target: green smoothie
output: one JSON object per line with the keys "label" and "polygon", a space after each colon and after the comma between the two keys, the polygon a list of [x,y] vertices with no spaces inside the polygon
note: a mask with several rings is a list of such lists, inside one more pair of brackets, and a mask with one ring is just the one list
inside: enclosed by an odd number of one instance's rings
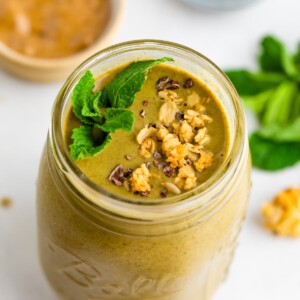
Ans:
{"label": "green smoothie", "polygon": [[[43,269],[50,283],[62,300],[211,300],[216,289],[224,279],[236,245],[237,237],[244,219],[249,196],[251,166],[242,110],[238,96],[222,72],[202,56],[182,46],[163,42],[138,41],[119,45],[100,53],[82,65],[68,80],[62,89],[54,106],[52,124],[41,161],[37,186],[37,210],[39,251]],[[120,75],[134,60],[143,61],[165,55],[174,56],[174,61],[168,60],[146,69],[144,65],[142,73],[120,79]],[[212,84],[205,79],[206,72],[216,81]],[[130,88],[125,84],[131,80]],[[118,79],[118,85],[112,85]]]}

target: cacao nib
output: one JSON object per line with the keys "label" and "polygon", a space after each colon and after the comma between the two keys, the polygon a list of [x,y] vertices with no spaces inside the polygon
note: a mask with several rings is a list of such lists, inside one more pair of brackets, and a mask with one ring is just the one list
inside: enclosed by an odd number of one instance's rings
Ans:
{"label": "cacao nib", "polygon": [[124,173],[124,177],[127,178],[133,173],[133,169],[132,168],[128,168]]}
{"label": "cacao nib", "polygon": [[165,166],[167,167],[164,167],[163,171],[164,175],[168,177],[172,177],[174,175],[175,171],[175,169],[169,166]]}
{"label": "cacao nib", "polygon": [[113,183],[118,186],[122,186],[124,181],[123,165],[119,165],[113,169],[109,176],[109,180]]}
{"label": "cacao nib", "polygon": [[142,192],[139,194],[143,197],[148,197],[149,195],[149,191],[144,191],[146,192]]}
{"label": "cacao nib", "polygon": [[177,112],[175,116],[176,119],[179,120],[183,120],[184,118],[184,113],[178,112]]}
{"label": "cacao nib", "polygon": [[162,158],[162,154],[160,152],[156,151],[155,151],[153,155],[153,157],[157,159],[161,159]]}
{"label": "cacao nib", "polygon": [[163,189],[163,191],[162,189],[160,193],[161,197],[165,198],[166,196],[167,198],[168,192],[168,190],[167,189]]}
{"label": "cacao nib", "polygon": [[168,76],[165,76],[163,77],[159,79],[158,78],[156,90],[159,91],[161,91],[165,89],[165,86],[169,81],[170,80]]}
{"label": "cacao nib", "polygon": [[184,88],[191,88],[193,85],[193,80],[189,78],[189,79],[186,80],[183,85]]}

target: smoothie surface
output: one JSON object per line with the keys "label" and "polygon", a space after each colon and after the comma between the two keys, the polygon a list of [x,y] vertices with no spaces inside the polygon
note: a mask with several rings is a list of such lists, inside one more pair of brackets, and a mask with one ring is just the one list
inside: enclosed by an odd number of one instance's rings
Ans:
{"label": "smoothie surface", "polygon": [[[150,69],[147,73],[147,79],[142,88],[136,95],[133,105],[128,108],[133,111],[135,118],[134,126],[131,132],[119,130],[112,134],[112,140],[104,150],[96,156],[76,161],[77,166],[88,178],[109,192],[122,197],[137,199],[157,199],[176,195],[193,189],[207,180],[216,172],[228,155],[230,137],[228,120],[222,105],[216,97],[202,81],[183,70],[169,65],[161,64]],[[71,109],[66,115],[64,136],[68,148],[72,141],[72,130],[81,125]],[[96,90],[100,90],[113,80],[123,66],[101,75],[96,80]]]}

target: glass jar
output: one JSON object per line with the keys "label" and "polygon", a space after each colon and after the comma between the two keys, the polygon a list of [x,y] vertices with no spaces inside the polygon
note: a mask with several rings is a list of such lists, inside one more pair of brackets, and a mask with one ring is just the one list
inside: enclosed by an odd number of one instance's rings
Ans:
{"label": "glass jar", "polygon": [[[54,105],[51,127],[40,165],[37,192],[38,235],[40,256],[43,269],[49,281],[62,299],[77,300],[146,300],[150,299],[171,300],[208,300],[224,278],[236,245],[236,240],[244,218],[250,190],[250,162],[243,110],[236,91],[226,76],[211,62],[199,53],[180,45],[162,41],[143,40],[129,42],[113,46],[98,53],[82,64],[68,79],[62,88]],[[194,190],[173,197],[137,202],[110,194],[92,182],[79,170],[71,159],[63,138],[62,130],[66,113],[70,107],[70,98],[73,88],[88,68],[95,76],[105,73],[116,66],[139,59],[160,58],[164,56],[173,57],[178,68],[183,69],[202,79],[216,95],[222,104],[228,117],[230,128],[230,151],[227,159],[212,177]]]}

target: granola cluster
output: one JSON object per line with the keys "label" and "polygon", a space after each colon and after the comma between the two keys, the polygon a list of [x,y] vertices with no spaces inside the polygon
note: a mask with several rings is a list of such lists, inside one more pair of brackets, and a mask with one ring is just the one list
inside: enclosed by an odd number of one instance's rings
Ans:
{"label": "granola cluster", "polygon": [[262,206],[262,213],[264,220],[264,224],[266,228],[279,235],[284,236],[300,237],[300,188],[292,188],[284,191],[280,193],[275,197],[271,203],[267,203]]}
{"label": "granola cluster", "polygon": [[[163,189],[160,196],[165,197],[167,193],[178,194],[184,191],[189,190],[197,186],[197,174],[202,172],[213,164],[214,158],[214,154],[206,149],[210,142],[211,138],[208,132],[207,125],[214,120],[206,113],[205,105],[210,101],[208,97],[201,97],[194,91],[188,95],[186,99],[181,99],[174,90],[178,88],[178,83],[167,78],[159,79],[157,89],[159,98],[162,104],[159,110],[157,124],[149,124],[140,130],[136,137],[140,155],[145,159],[144,163],[130,174],[128,180],[130,190],[135,193],[139,193],[143,196],[147,196],[151,190],[151,177],[153,177],[149,169],[151,164],[162,172],[161,183]],[[189,88],[193,86],[192,80],[188,79],[184,84],[183,88]],[[154,161],[145,163],[150,158]]]}
{"label": "granola cluster", "polygon": [[146,164],[142,164],[141,167],[134,170],[131,177],[130,176],[131,190],[134,192],[150,192],[151,188],[150,183],[149,185],[149,180],[151,176],[151,175],[148,168],[147,168]]}

